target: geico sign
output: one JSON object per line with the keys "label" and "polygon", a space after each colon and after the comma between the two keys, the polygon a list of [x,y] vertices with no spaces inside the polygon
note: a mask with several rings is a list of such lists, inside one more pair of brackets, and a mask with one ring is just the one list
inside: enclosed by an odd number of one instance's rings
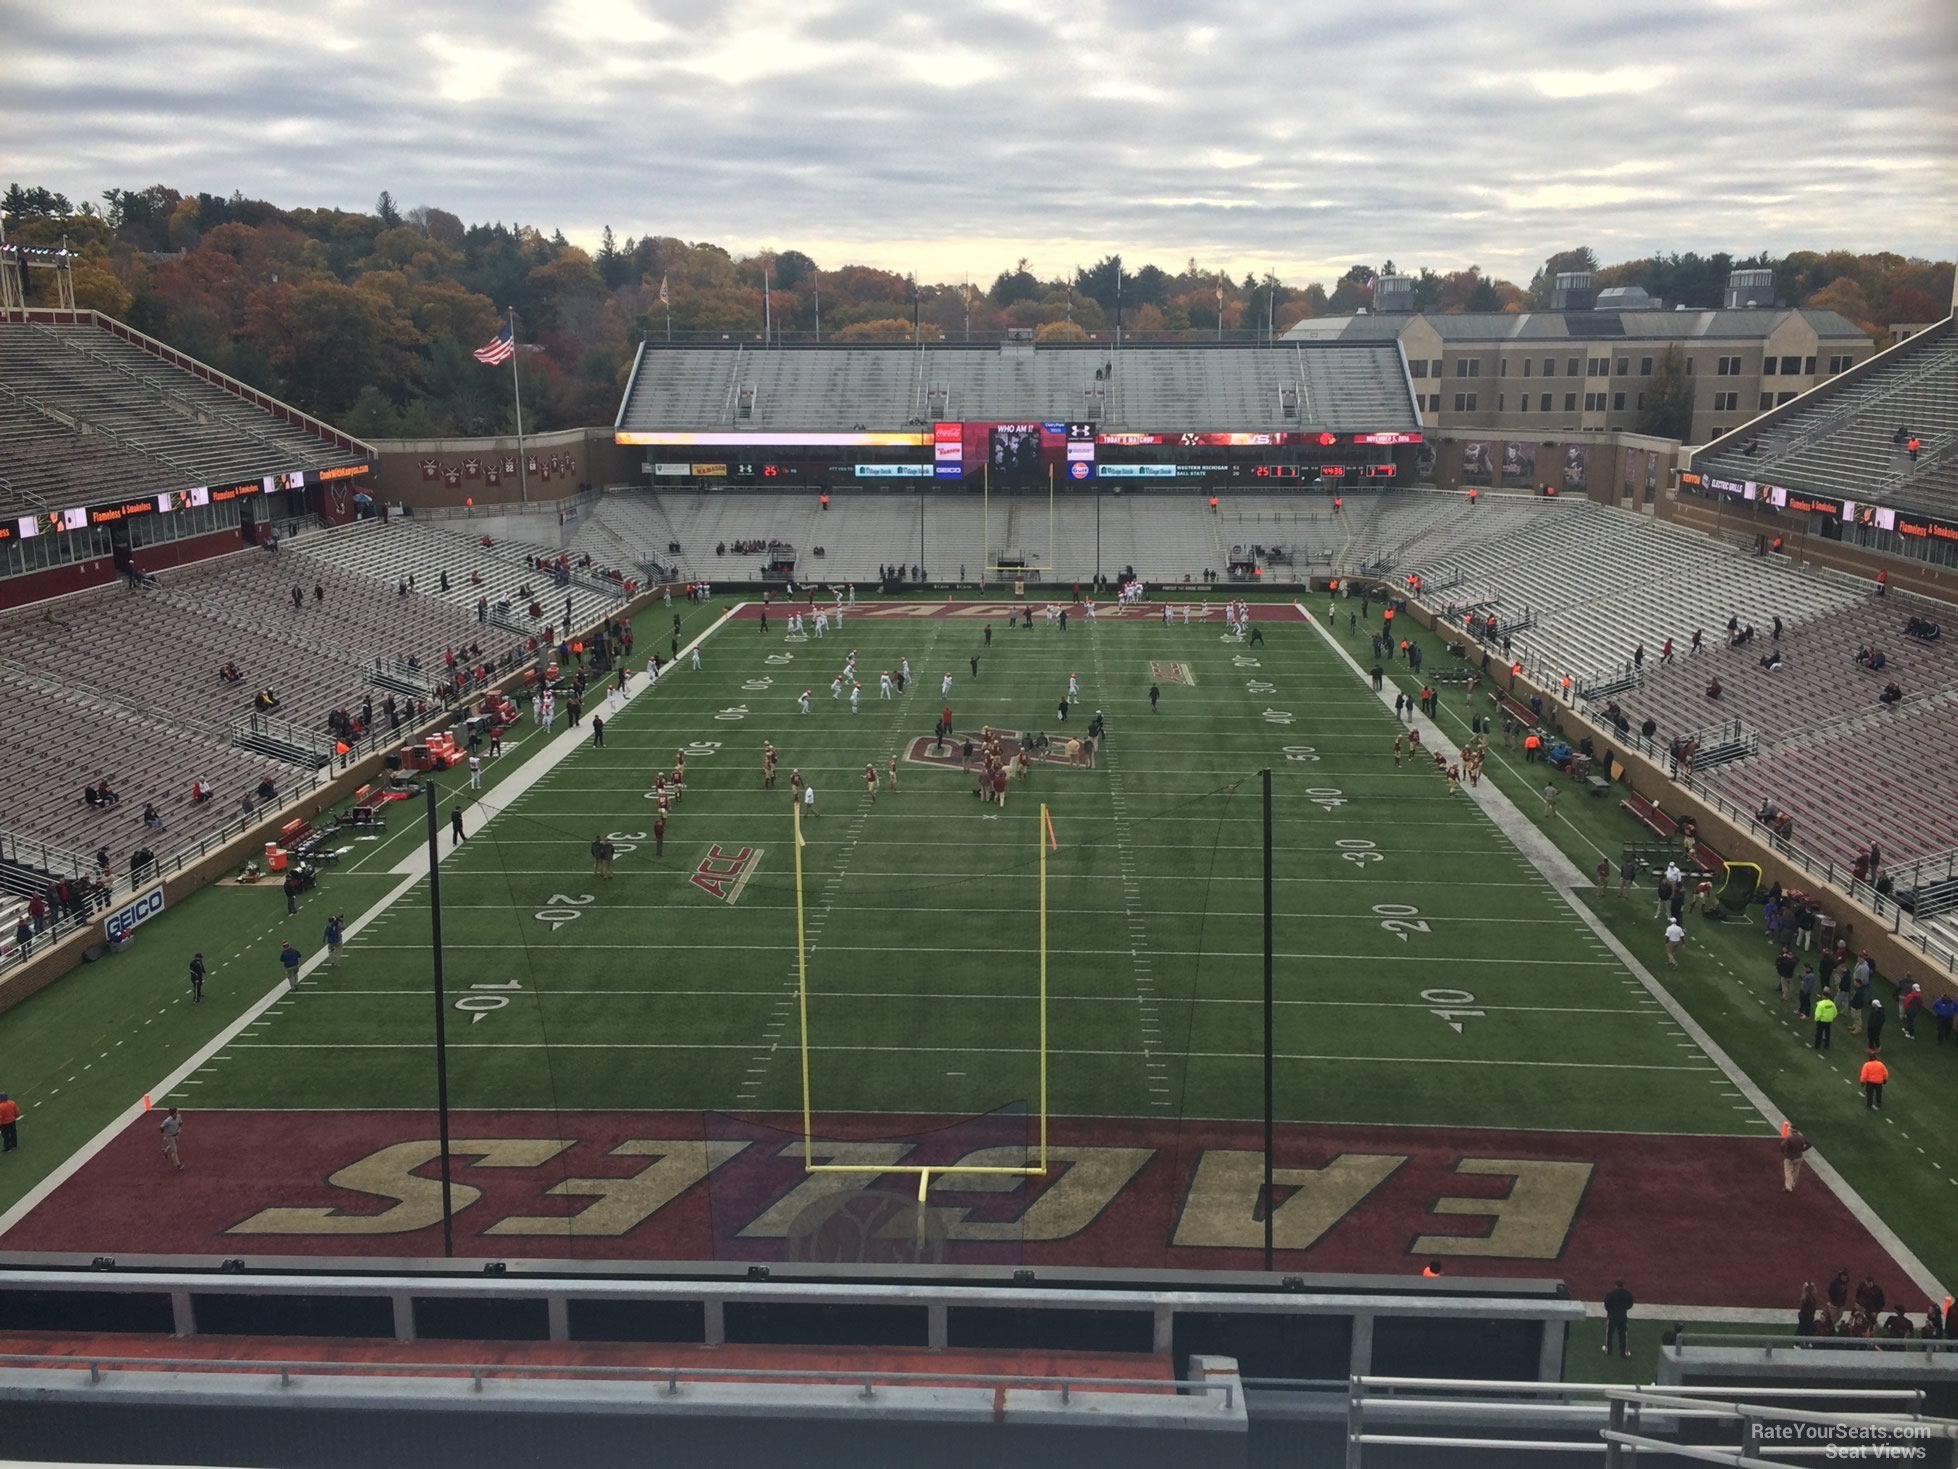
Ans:
{"label": "geico sign", "polygon": [[163,911],[165,906],[165,889],[160,885],[137,897],[104,921],[104,937],[111,943],[121,941],[134,929]]}

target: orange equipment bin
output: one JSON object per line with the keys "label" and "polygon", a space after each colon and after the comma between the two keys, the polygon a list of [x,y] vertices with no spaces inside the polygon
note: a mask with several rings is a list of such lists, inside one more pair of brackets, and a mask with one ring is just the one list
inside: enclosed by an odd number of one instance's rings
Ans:
{"label": "orange equipment bin", "polygon": [[265,865],[270,872],[284,872],[287,867],[287,852],[275,842],[267,842],[265,846]]}

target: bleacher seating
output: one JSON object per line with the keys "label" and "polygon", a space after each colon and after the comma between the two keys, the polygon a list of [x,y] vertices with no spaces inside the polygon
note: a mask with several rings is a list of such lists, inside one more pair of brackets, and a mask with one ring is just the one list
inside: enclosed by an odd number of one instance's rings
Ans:
{"label": "bleacher seating", "polygon": [[1543,676],[1593,679],[1629,665],[1639,644],[1645,649],[1649,673],[1669,637],[1682,657],[1696,628],[1718,644],[1732,615],[1767,632],[1777,614],[1786,625],[1849,604],[1865,593],[1845,579],[1802,575],[1779,560],[1758,558],[1696,533],[1628,511],[1574,501],[1510,535],[1467,549],[1399,559],[1396,571],[1419,571],[1433,596],[1461,604],[1489,604],[1502,625],[1535,621],[1515,634],[1515,650]]}
{"label": "bleacher seating", "polygon": [[[232,745],[231,727],[252,715],[255,691],[270,687],[280,698],[277,718],[324,738],[328,712],[386,702],[387,691],[367,686],[371,659],[414,659],[434,683],[444,675],[443,651],[478,644],[493,664],[525,647],[530,621],[522,607],[513,609],[520,633],[478,622],[475,601],[511,597],[527,580],[546,611],[535,627],[562,622],[563,599],[570,594],[576,627],[598,621],[617,606],[617,595],[582,579],[566,590],[525,560],[557,552],[548,545],[501,538],[488,550],[467,533],[410,521],[374,522],[287,538],[279,555],[249,549],[162,575],[156,591],[103,590],[0,616],[0,742],[8,750],[14,791],[0,831],[84,855],[106,843],[119,860],[139,844],[163,853],[182,849],[237,818],[241,799],[267,773],[283,788],[296,775],[293,767]],[[111,808],[88,807],[80,789],[105,777],[123,799]],[[190,784],[200,776],[216,787],[218,799],[193,805]],[[144,829],[141,812],[154,801],[166,824],[161,832]],[[241,681],[221,681],[218,669],[236,662]],[[417,589],[403,597],[398,583],[412,572]],[[290,593],[298,585],[304,604],[295,610]],[[450,592],[439,590],[443,570],[450,573]]]}
{"label": "bleacher seating", "polygon": [[39,312],[0,319],[0,446],[4,446],[5,476],[14,504],[25,509],[257,477],[273,472],[361,463],[368,452],[291,412],[276,413],[209,376],[193,372],[162,355],[165,350],[89,314]]}
{"label": "bleacher seating", "polygon": [[760,556],[715,555],[716,545],[744,540],[782,539],[797,547],[801,578],[869,585],[882,564],[917,565],[923,516],[924,566],[934,580],[953,581],[963,565],[969,583],[1007,550],[1018,550],[1058,579],[1086,581],[1098,566],[1109,576],[1130,567],[1154,584],[1201,584],[1205,569],[1222,574],[1231,545],[1283,546],[1294,556],[1293,571],[1309,566],[1321,573],[1355,574],[1385,559],[1399,565],[1438,535],[1443,543],[1461,548],[1500,540],[1525,524],[1563,512],[1566,504],[1543,505],[1510,495],[1485,496],[1473,507],[1460,495],[1407,492],[1352,494],[1338,514],[1324,495],[1232,495],[1213,513],[1204,497],[1105,493],[1100,496],[1098,557],[1095,499],[1075,494],[1057,500],[1050,525],[1047,496],[992,496],[989,512],[971,495],[956,493],[900,494],[837,494],[824,513],[815,494],[629,491],[610,493],[582,520],[573,547],[593,554],[671,560],[680,579],[750,579],[760,571]]}
{"label": "bleacher seating", "polygon": [[1874,839],[1893,865],[1958,846],[1958,812],[1949,794],[1958,788],[1958,706],[1949,700],[1877,713],[1849,722],[1837,731],[1783,741],[1754,758],[1717,767],[1701,776],[1705,783],[1746,812],[1755,812],[1768,800],[1795,817],[1794,842],[1802,848],[1848,867]]}
{"label": "bleacher seating", "polygon": [[[1852,372],[1725,435],[1695,456],[1694,468],[1724,478],[1756,481],[1843,498],[1958,518],[1958,331],[1948,317]],[[1920,453],[1913,463],[1898,430],[1920,439]]]}
{"label": "bleacher seating", "polygon": [[1395,343],[1286,343],[1266,347],[1133,344],[1029,344],[750,348],[643,346],[618,421],[622,430],[701,429],[917,430],[936,420],[1053,422],[1092,419],[1110,428],[1155,431],[1198,422],[1223,430],[1412,429],[1418,427],[1402,359]]}
{"label": "bleacher seating", "polygon": [[[1868,584],[1829,574],[1813,575],[1667,523],[1586,502],[1552,507],[1514,501],[1504,509],[1519,522],[1499,536],[1423,554],[1499,504],[1487,500],[1475,509],[1436,514],[1395,572],[1420,571],[1431,604],[1486,607],[1514,626],[1514,650],[1551,687],[1566,670],[1598,691],[1593,712],[1614,701],[1635,728],[1652,719],[1658,745],[1735,721],[1757,742],[1754,755],[1702,770],[1692,777],[1750,812],[1768,798],[1796,816],[1798,844],[1826,856],[1847,859],[1874,838],[1898,860],[1958,845],[1958,805],[1947,797],[1958,756],[1958,646],[1904,636],[1906,617],[1949,622],[1947,609],[1898,593],[1876,599]],[[1751,642],[1728,647],[1728,618],[1756,629]],[[1857,653],[1873,646],[1886,654],[1880,673],[1858,664]],[[1893,710],[1878,703],[1878,696],[1893,679],[1906,695]],[[1783,662],[1771,672],[1760,661],[1778,649]],[[1694,630],[1704,632],[1703,653],[1689,652]],[[1631,668],[1633,649],[1644,645],[1643,670]],[[1722,687],[1717,701],[1705,692],[1716,675]],[[1675,644],[1671,663],[1661,660],[1667,638]]]}

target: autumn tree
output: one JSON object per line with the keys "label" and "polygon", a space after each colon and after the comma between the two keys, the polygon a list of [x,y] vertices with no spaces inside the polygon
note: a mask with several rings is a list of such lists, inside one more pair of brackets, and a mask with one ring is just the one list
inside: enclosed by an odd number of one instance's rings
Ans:
{"label": "autumn tree", "polygon": [[1851,276],[1844,274],[1810,295],[1804,303],[1809,309],[1833,311],[1856,325],[1873,338],[1878,332],[1873,311],[1861,285]]}
{"label": "autumn tree", "polygon": [[1640,414],[1638,431],[1643,434],[1684,442],[1691,433],[1694,401],[1694,379],[1687,373],[1687,362],[1683,349],[1676,343],[1668,346],[1655,362],[1653,375],[1644,390],[1644,406]]}
{"label": "autumn tree", "polygon": [[1578,246],[1552,254],[1547,258],[1532,277],[1528,291],[1529,305],[1537,310],[1550,307],[1556,275],[1571,272],[1596,272],[1597,262],[1594,252],[1587,246]]}

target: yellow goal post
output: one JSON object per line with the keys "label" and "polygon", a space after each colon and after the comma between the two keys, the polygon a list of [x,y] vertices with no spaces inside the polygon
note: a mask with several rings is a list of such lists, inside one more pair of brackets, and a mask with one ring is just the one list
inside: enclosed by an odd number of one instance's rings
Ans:
{"label": "yellow goal post", "polygon": [[1038,1133],[1037,1162],[1021,1166],[990,1165],[863,1163],[816,1163],[813,1118],[808,969],[803,850],[799,804],[792,805],[796,914],[797,982],[804,1169],[807,1173],[917,1174],[919,1203],[925,1202],[932,1177],[952,1174],[1029,1176],[1047,1176],[1049,1166],[1048,854],[1058,848],[1049,807],[1042,803],[1035,832],[1038,881]]}

